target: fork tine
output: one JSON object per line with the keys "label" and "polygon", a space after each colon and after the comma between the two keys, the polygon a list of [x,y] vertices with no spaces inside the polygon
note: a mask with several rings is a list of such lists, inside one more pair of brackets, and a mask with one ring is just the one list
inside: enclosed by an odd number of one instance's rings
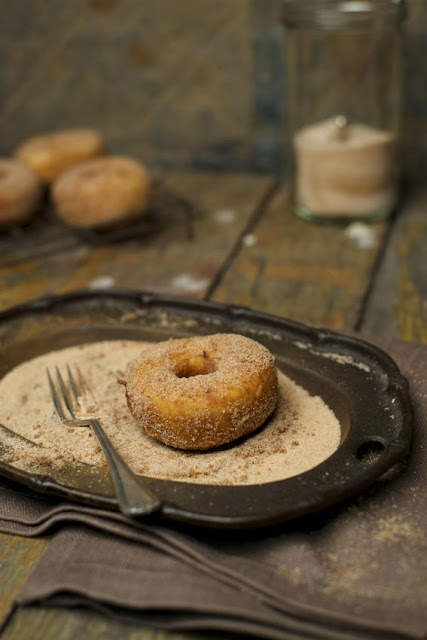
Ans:
{"label": "fork tine", "polygon": [[[115,449],[97,418],[94,409],[89,410],[94,412],[91,417],[77,419],[73,411],[72,396],[78,401],[78,397],[82,391],[91,392],[80,369],[76,366],[76,377],[72,372],[70,366],[66,364],[69,386],[68,390],[58,366],[55,367],[56,373],[56,386],[48,368],[46,369],[51,396],[56,412],[63,423],[69,426],[86,426],[91,428],[103,451],[111,474],[120,510],[127,516],[134,516],[151,513],[162,505],[159,500],[134,473]],[[65,414],[65,404],[72,418],[68,418]]]}
{"label": "fork tine", "polygon": [[60,419],[62,420],[66,418],[64,413],[58,396],[49,370],[48,367],[46,370],[48,379],[51,396],[55,409]]}
{"label": "fork tine", "polygon": [[91,393],[91,391],[78,365],[75,365],[75,369],[77,373],[78,379],[79,384],[82,390],[87,393]]}
{"label": "fork tine", "polygon": [[68,410],[73,419],[75,416],[73,409],[72,402],[65,384],[59,369],[60,368],[56,367],[56,371],[57,377],[62,394],[63,399]]}
{"label": "fork tine", "polygon": [[74,397],[76,401],[79,405],[80,407],[79,396],[79,389],[75,379],[72,373],[70,366],[67,363],[66,367],[68,376],[68,380],[70,384],[70,387],[73,393]]}

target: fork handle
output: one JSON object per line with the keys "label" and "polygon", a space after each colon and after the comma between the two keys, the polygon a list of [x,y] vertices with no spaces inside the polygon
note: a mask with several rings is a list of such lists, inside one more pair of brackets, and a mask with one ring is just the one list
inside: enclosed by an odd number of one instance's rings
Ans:
{"label": "fork handle", "polygon": [[107,460],[115,489],[120,510],[125,516],[136,516],[149,514],[160,508],[161,504],[159,500],[143,483],[138,477],[129,467],[113,446],[98,420],[92,419],[87,422],[93,430],[98,439]]}

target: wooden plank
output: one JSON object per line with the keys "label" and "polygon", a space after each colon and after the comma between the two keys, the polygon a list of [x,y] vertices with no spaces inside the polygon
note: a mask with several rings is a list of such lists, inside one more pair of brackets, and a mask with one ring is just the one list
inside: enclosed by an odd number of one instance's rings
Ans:
{"label": "wooden plank", "polygon": [[248,0],[216,0],[182,0],[178,3],[165,0],[155,2],[96,0],[75,0],[71,6],[58,12],[55,1],[33,0],[28,16],[12,5],[8,9],[5,24],[0,24],[0,54],[7,62],[4,83],[0,78],[0,117],[3,125],[0,146],[0,154],[9,154],[23,138],[46,131],[67,126],[94,125],[102,131],[112,152],[135,155],[149,163],[184,166],[206,154],[226,166],[229,157],[242,164],[239,145],[242,140],[250,148],[252,105],[252,52],[248,14]]}
{"label": "wooden plank", "polygon": [[361,324],[361,329],[365,332],[390,338],[400,338],[406,340],[427,343],[427,220],[426,216],[427,200],[427,191],[415,195],[401,212],[394,226],[388,246],[377,275],[374,281],[372,289]]}
{"label": "wooden plank", "polygon": [[302,221],[293,213],[288,188],[282,187],[253,233],[243,241],[241,251],[213,296],[213,300],[247,306],[286,317],[312,325],[336,329],[353,329],[357,321],[360,307],[369,282],[371,272],[382,243],[387,223],[375,223],[361,229],[370,235],[373,246],[361,249],[347,234],[347,227],[334,224],[318,224]]}
{"label": "wooden plank", "polygon": [[40,609],[35,607],[29,607],[16,612],[2,635],[2,640],[19,640],[23,638],[31,638],[31,640],[71,640],[77,638],[91,639],[114,640],[118,638],[125,640],[157,640],[158,636],[156,631],[144,628],[140,628],[113,620],[102,615],[82,610],[65,610],[49,608]]}
{"label": "wooden plank", "polygon": [[102,615],[82,610],[41,609],[34,607],[29,607],[16,612],[2,635],[2,640],[17,640],[23,638],[31,638],[31,640],[70,640],[74,638],[101,638],[105,640],[114,640],[118,638],[137,640],[136,638],[143,640],[157,640],[157,632],[150,629],[143,629],[137,630],[129,626],[106,617]]}
{"label": "wooden plank", "polygon": [[[0,54],[3,60],[8,60],[1,75],[0,86],[1,103],[0,116],[3,123],[6,116],[13,113],[19,104],[27,101],[38,81],[39,93],[46,93],[50,89],[42,82],[43,72],[50,63],[55,60],[64,42],[79,20],[86,0],[75,0],[72,5],[62,2],[60,7],[55,0],[37,0],[25,5],[25,12],[11,5],[2,14],[2,20],[0,24]],[[15,134],[14,145],[20,140],[16,138],[23,123],[12,120],[12,129]],[[1,154],[12,150],[3,139],[0,143]],[[10,135],[10,131],[3,130],[4,136]],[[43,42],[49,42],[49,47],[43,46]],[[36,83],[32,82],[36,77]]]}
{"label": "wooden plank", "polygon": [[28,607],[15,613],[11,622],[2,635],[2,640],[22,640],[22,638],[31,638],[31,640],[73,640],[80,637],[86,640],[204,640],[238,640],[241,636],[223,633],[212,633],[206,634],[193,631],[188,633],[182,632],[169,632],[151,629],[141,626],[136,623],[119,621],[100,614],[82,609],[68,610],[45,608]]}
{"label": "wooden plank", "polygon": [[188,633],[184,632],[169,632],[151,629],[141,626],[136,623],[120,621],[111,618],[104,615],[82,609],[64,610],[60,609],[28,607],[15,613],[12,620],[2,635],[2,640],[21,640],[26,637],[32,640],[73,640],[80,637],[86,640],[204,640],[239,640],[240,636],[232,634],[210,632],[206,634],[193,631]]}
{"label": "wooden plank", "polygon": [[107,616],[83,609],[72,609],[27,607],[16,612],[2,635],[2,640],[21,640],[26,637],[32,640],[73,640],[78,637],[87,640],[204,640],[239,640],[240,635],[210,632],[206,634],[199,632],[167,632],[144,627],[135,622],[127,622],[116,620]]}
{"label": "wooden plank", "polygon": [[[8,3],[0,24],[0,57],[5,61],[0,79],[0,117],[3,125],[0,143],[0,152],[7,155],[24,137],[55,128],[74,125],[91,124],[100,128],[114,151],[134,154],[154,164],[168,166],[209,166],[277,171],[284,151],[287,74],[284,69],[284,33],[280,22],[283,0],[198,0],[159,0],[152,2],[137,0],[77,0],[59,5],[57,0],[31,0],[22,12],[21,3]],[[426,146],[426,114],[427,92],[423,81],[427,23],[424,0],[407,0],[409,18],[406,27],[404,71],[405,121],[404,134],[405,164],[421,177],[420,156]]]}
{"label": "wooden plank", "polygon": [[40,209],[25,226],[0,229],[0,268],[32,259],[73,248],[77,248],[81,242],[78,237],[55,216],[49,202],[44,202]]}
{"label": "wooden plank", "polygon": [[23,587],[29,576],[32,573],[46,546],[46,540],[42,538],[31,539],[12,536],[4,534],[0,534],[0,626],[7,617],[11,609],[15,598]]}
{"label": "wooden plank", "polygon": [[[138,235],[130,233],[130,239],[114,242],[107,238],[94,244],[82,239],[73,246],[60,245],[53,251],[25,260],[9,262],[0,267],[0,308],[5,308],[44,294],[64,292],[96,285],[100,278],[109,278],[112,286],[150,290],[194,297],[203,297],[235,243],[237,237],[242,233],[271,182],[271,178],[249,174],[229,175],[214,173],[178,173],[172,174],[163,182],[158,199],[158,214],[161,224]],[[8,256],[15,256],[13,243]]]}

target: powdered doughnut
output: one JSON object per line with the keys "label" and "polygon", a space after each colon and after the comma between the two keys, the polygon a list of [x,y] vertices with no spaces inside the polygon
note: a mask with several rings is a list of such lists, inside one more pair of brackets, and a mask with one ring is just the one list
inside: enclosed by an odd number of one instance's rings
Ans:
{"label": "powdered doughnut", "polygon": [[0,226],[18,225],[27,221],[37,209],[41,199],[42,193],[42,188],[41,184],[35,175],[25,166],[16,160],[8,159],[0,159]]}
{"label": "powdered doughnut", "polygon": [[185,339],[172,339],[150,347],[128,366],[125,384],[129,409],[136,420],[150,435],[166,444],[179,449],[198,450],[210,449],[228,443],[257,429],[275,409],[278,395],[277,376],[273,356],[265,347],[253,340],[237,334],[217,334],[208,336]]}
{"label": "powdered doughnut", "polygon": [[50,183],[65,171],[75,165],[100,155],[104,152],[104,143],[102,137],[95,129],[76,128],[54,132],[30,138],[22,143],[15,152],[15,156],[32,170],[43,182]]}
{"label": "powdered doughnut", "polygon": [[69,170],[58,179],[53,186],[52,195],[58,215],[69,225],[78,228],[88,228],[103,225],[132,217],[144,210],[148,206],[150,198],[150,180],[146,169],[138,162],[131,158],[123,156],[108,156],[83,163]]}

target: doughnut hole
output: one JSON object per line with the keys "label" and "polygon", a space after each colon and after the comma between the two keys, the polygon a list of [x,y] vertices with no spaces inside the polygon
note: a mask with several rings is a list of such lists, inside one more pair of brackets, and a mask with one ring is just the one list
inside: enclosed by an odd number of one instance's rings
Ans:
{"label": "doughnut hole", "polygon": [[173,373],[179,378],[189,378],[201,375],[207,375],[216,371],[217,367],[213,359],[208,356],[205,351],[198,355],[194,355],[178,361],[174,364]]}

